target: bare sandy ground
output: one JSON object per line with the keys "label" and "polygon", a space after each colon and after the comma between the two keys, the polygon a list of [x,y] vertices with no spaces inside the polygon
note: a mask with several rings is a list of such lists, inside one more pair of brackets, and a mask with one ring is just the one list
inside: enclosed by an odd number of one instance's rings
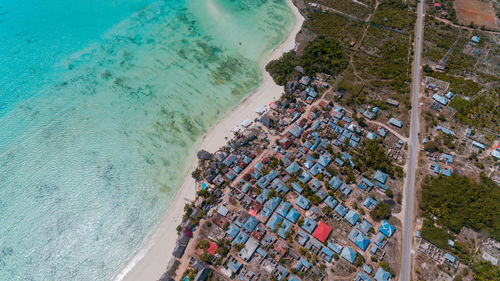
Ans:
{"label": "bare sandy ground", "polygon": [[[193,201],[195,197],[195,182],[190,173],[196,168],[197,160],[193,153],[189,170],[185,176],[182,185],[176,193],[175,197],[165,216],[151,236],[140,249],[126,264],[115,277],[115,281],[151,281],[159,279],[166,270],[167,265],[172,256],[177,236],[176,227],[181,223],[185,203]],[[255,112],[258,107],[268,108],[269,103],[280,98],[283,88],[275,84],[271,77],[265,70],[264,66],[270,61],[278,58],[284,53],[295,48],[295,38],[302,26],[304,19],[292,2],[292,0],[287,0],[288,4],[292,9],[296,17],[296,22],[291,33],[270,55],[262,67],[263,76],[263,82],[258,89],[244,100],[213,127],[207,133],[203,138],[197,150],[204,149],[213,153],[226,144],[227,140],[233,136],[233,129],[246,119],[254,120],[259,115]]]}

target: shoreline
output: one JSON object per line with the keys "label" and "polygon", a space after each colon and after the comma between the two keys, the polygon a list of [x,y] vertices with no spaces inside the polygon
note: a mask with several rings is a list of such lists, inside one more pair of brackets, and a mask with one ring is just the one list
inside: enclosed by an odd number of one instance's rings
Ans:
{"label": "shoreline", "polygon": [[167,265],[172,257],[172,253],[175,247],[175,242],[178,237],[176,227],[181,223],[184,212],[184,205],[195,200],[196,192],[194,188],[196,184],[190,173],[198,166],[198,160],[195,154],[201,149],[213,153],[226,144],[233,136],[233,129],[246,119],[253,120],[260,115],[255,112],[258,107],[268,109],[269,103],[280,98],[283,92],[283,87],[275,84],[269,73],[265,70],[265,66],[271,61],[280,57],[284,53],[295,48],[296,44],[295,39],[305,19],[291,0],[286,0],[287,4],[291,9],[296,18],[294,25],[289,35],[269,54],[261,67],[263,79],[259,87],[242,101],[206,132],[197,147],[192,157],[191,163],[179,189],[175,193],[172,203],[161,220],[157,225],[150,236],[146,238],[138,250],[124,264],[113,278],[114,281],[158,280],[166,270]]}

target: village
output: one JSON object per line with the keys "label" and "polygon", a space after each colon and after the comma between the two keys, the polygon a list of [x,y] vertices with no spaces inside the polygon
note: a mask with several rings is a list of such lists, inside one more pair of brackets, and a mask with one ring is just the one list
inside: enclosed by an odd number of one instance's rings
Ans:
{"label": "village", "polygon": [[[213,155],[204,151],[199,151],[200,166],[195,175],[199,181],[199,200],[187,208],[187,219],[179,229],[180,235],[174,256],[180,259],[171,262],[171,272],[176,269],[186,276],[196,274],[191,280],[202,280],[207,271],[211,270],[223,280],[236,278],[240,280],[333,280],[390,280],[398,266],[400,236],[396,229],[402,224],[391,216],[391,209],[400,210],[402,185],[402,166],[395,170],[390,162],[404,159],[405,150],[404,141],[394,129],[403,125],[394,118],[388,124],[360,125],[354,120],[360,118],[330,101],[320,98],[318,91],[326,92],[321,80],[302,76],[296,84],[288,86],[292,93],[269,106],[269,111],[263,114],[258,121],[244,121],[229,144]],[[392,159],[386,156],[384,146],[394,151]],[[377,107],[363,113],[377,115]],[[366,166],[364,161],[381,161]],[[379,165],[384,171],[367,167]],[[192,253],[193,257],[185,258],[185,251]],[[357,152],[366,149],[365,153]]]}

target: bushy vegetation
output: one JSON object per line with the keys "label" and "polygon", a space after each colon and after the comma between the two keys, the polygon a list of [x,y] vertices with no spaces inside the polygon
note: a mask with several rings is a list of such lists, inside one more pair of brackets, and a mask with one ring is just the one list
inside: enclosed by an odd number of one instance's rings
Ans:
{"label": "bushy vegetation", "polygon": [[427,218],[424,222],[421,232],[421,236],[428,241],[437,246],[443,249],[449,249],[448,240],[454,239],[453,238],[445,229],[434,226],[432,220]]}
{"label": "bushy vegetation", "polygon": [[449,82],[450,84],[449,88],[453,93],[466,96],[473,96],[479,92],[482,87],[477,83],[472,80],[460,77],[449,75],[443,72],[432,72],[431,76],[438,79]]}
{"label": "bushy vegetation", "polygon": [[344,45],[348,45],[351,41],[360,42],[365,24],[361,22],[352,20],[343,16],[336,14],[316,12],[308,13],[308,17],[304,25],[304,27],[314,32],[320,36],[325,36],[336,39]]}
{"label": "bushy vegetation", "polygon": [[390,206],[386,203],[384,202],[380,202],[370,213],[370,215],[374,220],[379,221],[383,219],[387,219],[390,218],[391,214],[391,210]]}
{"label": "bushy vegetation", "polygon": [[394,175],[394,168],[392,164],[391,159],[386,153],[382,143],[378,140],[371,140],[367,139],[363,141],[362,146],[358,151],[359,154],[355,157],[355,167],[361,171],[365,171],[369,168],[377,169],[382,171],[392,176]]}
{"label": "bushy vegetation", "polygon": [[490,262],[484,261],[479,261],[481,262],[477,262],[472,266],[473,274],[474,281],[483,281],[500,280],[500,268],[491,264]]}
{"label": "bushy vegetation", "polygon": [[287,80],[294,71],[296,66],[303,66],[306,75],[313,76],[318,73],[325,73],[331,75],[335,75],[343,71],[347,65],[347,59],[344,54],[340,43],[336,40],[325,37],[317,37],[314,41],[308,42],[301,56],[297,56],[294,50],[283,55],[280,59],[270,62],[266,67],[266,69],[271,75],[277,84],[282,85],[286,84]]}
{"label": "bushy vegetation", "polygon": [[479,231],[484,230],[488,231],[493,239],[500,240],[500,187],[494,182],[483,174],[481,174],[481,181],[477,182],[465,176],[461,176],[454,174],[450,177],[443,176],[433,177],[428,176],[424,181],[422,189],[422,199],[419,207],[427,217],[437,216],[437,222],[447,227],[457,234],[463,226],[467,226]]}
{"label": "bushy vegetation", "polygon": [[409,10],[408,4],[400,0],[384,0],[379,6],[373,16],[371,20],[373,23],[377,24],[410,31],[412,30],[415,19],[415,13]]}
{"label": "bushy vegetation", "polygon": [[370,9],[366,7],[351,0],[316,0],[316,2],[323,5],[348,14],[351,15],[355,16],[361,19],[363,19],[369,14],[370,10]]}
{"label": "bushy vegetation", "polygon": [[458,111],[457,112],[454,117],[463,123],[478,127],[479,128],[486,128],[493,129],[493,131],[500,131],[500,92],[496,91],[489,91],[471,101],[468,101],[458,96],[451,101],[450,106]]}

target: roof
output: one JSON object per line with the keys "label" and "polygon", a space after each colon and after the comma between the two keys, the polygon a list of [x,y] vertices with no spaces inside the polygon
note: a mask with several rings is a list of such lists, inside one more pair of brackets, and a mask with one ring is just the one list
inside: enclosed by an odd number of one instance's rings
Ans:
{"label": "roof", "polygon": [[344,218],[352,225],[354,225],[357,221],[359,218],[359,214],[356,212],[352,210],[349,210],[345,216]]}
{"label": "roof", "polygon": [[231,224],[230,223],[228,230],[227,229],[226,234],[230,236],[230,237],[234,239],[238,234],[240,231],[239,227],[235,226],[237,225]]}
{"label": "roof", "polygon": [[383,184],[385,184],[387,180],[388,177],[386,173],[382,172],[381,170],[377,170],[374,176],[374,179],[379,182]]}
{"label": "roof", "polygon": [[452,263],[455,263],[456,259],[454,256],[448,253],[445,254],[445,259]]}
{"label": "roof", "polygon": [[329,206],[329,207],[333,209],[334,208],[335,208],[338,203],[338,201],[334,199],[333,198],[332,196],[328,196],[325,200],[324,203]]}
{"label": "roof", "polygon": [[332,230],[331,228],[322,221],[321,220],[318,224],[318,225],[312,235],[316,238],[323,243],[325,242]]}
{"label": "roof", "polygon": [[248,233],[252,232],[259,222],[255,217],[251,216],[250,215],[244,224],[243,227]]}
{"label": "roof", "polygon": [[287,219],[294,223],[296,222],[300,215],[300,214],[295,208],[291,208],[288,212],[286,216],[286,220]]}
{"label": "roof", "polygon": [[370,243],[370,239],[364,235],[355,228],[353,228],[348,236],[349,240],[351,241],[362,250],[365,251],[367,247],[368,247]]}
{"label": "roof", "polygon": [[216,252],[218,248],[217,244],[211,241],[209,241],[209,246],[207,250],[211,255],[215,255]]}
{"label": "roof", "polygon": [[286,239],[286,235],[293,226],[293,225],[294,224],[287,220],[282,220],[282,226],[278,229],[277,233],[281,238]]}
{"label": "roof", "polygon": [[351,248],[347,246],[342,250],[341,256],[346,260],[352,264],[355,260],[357,255],[357,252]]}
{"label": "roof", "polygon": [[310,233],[313,233],[314,229],[316,228],[317,224],[315,221],[308,217],[307,217],[304,222],[302,226],[303,229]]}
{"label": "roof", "polygon": [[399,128],[401,128],[403,126],[403,122],[395,118],[391,118],[389,121],[390,124]]}
{"label": "roof", "polygon": [[446,106],[448,103],[448,99],[436,93],[436,94],[433,95],[433,98],[434,100],[442,105]]}
{"label": "roof", "polygon": [[305,210],[307,210],[309,208],[310,200],[305,197],[301,195],[295,200],[295,204],[301,208]]}
{"label": "roof", "polygon": [[233,241],[234,244],[240,244],[244,243],[248,240],[249,236],[248,234],[242,231],[239,232],[239,233]]}
{"label": "roof", "polygon": [[274,213],[269,220],[266,225],[267,225],[267,227],[274,231],[275,230],[276,230],[278,223],[279,223],[284,219],[281,216],[275,213]]}
{"label": "roof", "polygon": [[377,281],[388,281],[393,276],[388,272],[383,269],[384,268],[379,267],[376,272],[374,278]]}
{"label": "roof", "polygon": [[367,275],[360,271],[357,275],[355,281],[371,281],[371,280]]}
{"label": "roof", "polygon": [[335,212],[341,216],[344,217],[348,210],[343,205],[339,204],[335,209]]}
{"label": "roof", "polygon": [[379,228],[379,231],[387,237],[390,238],[394,233],[396,229],[395,227],[391,225],[385,220],[384,220]]}
{"label": "roof", "polygon": [[291,203],[286,201],[283,201],[279,206],[275,212],[284,217],[286,216],[291,206]]}
{"label": "roof", "polygon": [[299,172],[301,169],[299,165],[295,162],[295,161],[291,163],[285,170],[287,173],[292,174]]}
{"label": "roof", "polygon": [[327,246],[335,252],[335,253],[340,254],[343,248],[340,244],[334,243],[331,241],[330,240],[327,244]]}
{"label": "roof", "polygon": [[226,216],[229,211],[228,210],[225,206],[221,205],[220,204],[217,210],[217,213],[223,216]]}
{"label": "roof", "polygon": [[335,176],[329,181],[329,185],[335,190],[339,188],[342,183],[342,179],[341,181],[337,176]]}

